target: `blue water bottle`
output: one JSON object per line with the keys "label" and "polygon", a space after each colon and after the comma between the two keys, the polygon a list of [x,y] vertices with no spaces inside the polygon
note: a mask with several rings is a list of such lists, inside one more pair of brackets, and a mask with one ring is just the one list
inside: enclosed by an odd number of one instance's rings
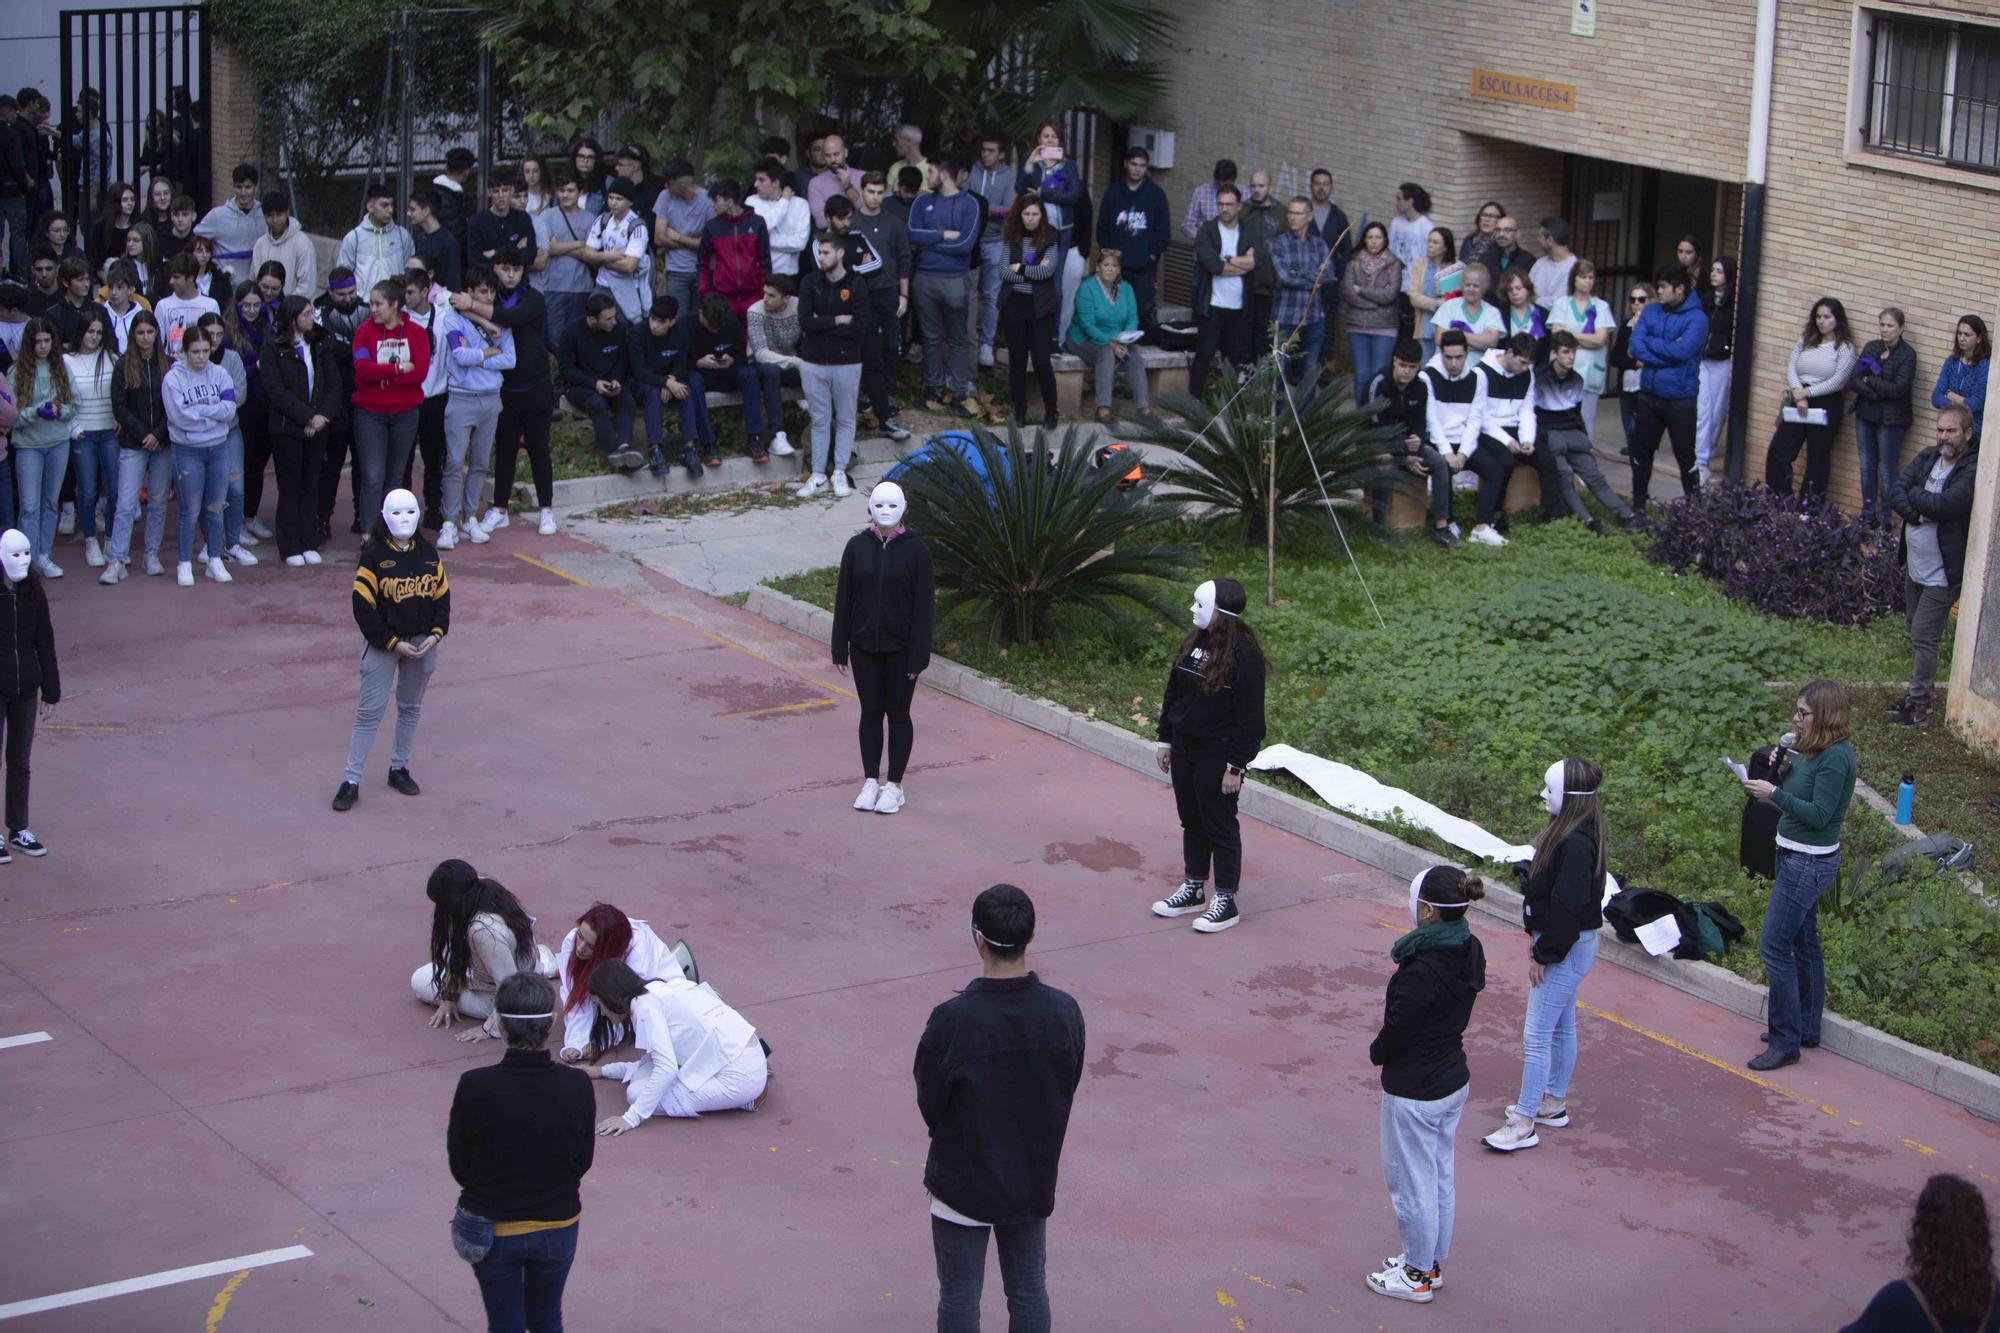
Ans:
{"label": "blue water bottle", "polygon": [[1911,825],[1913,816],[1914,773],[1905,773],[1902,777],[1898,790],[1896,813],[1896,822],[1900,825]]}

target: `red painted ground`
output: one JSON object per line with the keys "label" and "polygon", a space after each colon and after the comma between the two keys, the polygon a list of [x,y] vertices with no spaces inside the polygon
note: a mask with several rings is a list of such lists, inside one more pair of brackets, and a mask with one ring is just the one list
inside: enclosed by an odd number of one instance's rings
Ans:
{"label": "red painted ground", "polygon": [[[444,1119],[457,1073],[500,1052],[430,1031],[406,984],[427,946],[426,872],[460,854],[519,891],[550,940],[599,896],[695,941],[705,972],[774,1044],[775,1093],[764,1113],[665,1123],[599,1146],[568,1299],[570,1327],[586,1331],[925,1328],[935,1299],[909,1061],[926,1012],[976,971],[965,927],[972,894],[997,879],[1026,885],[1041,906],[1040,973],[1081,1000],[1092,1035],[1050,1238],[1058,1326],[1094,1330],[1830,1328],[1898,1271],[1908,1204],[1930,1170],[2000,1175],[2000,1128],[1833,1056],[1814,1057],[1762,1087],[1738,1071],[1757,1043],[1752,1025],[1606,964],[1588,983],[1575,1126],[1510,1159],[1476,1146],[1514,1089],[1524,982],[1517,937],[1483,922],[1495,973],[1471,1032],[1475,1093],[1461,1142],[1458,1236],[1447,1289],[1428,1310],[1369,1296],[1361,1276],[1398,1245],[1378,1166],[1376,1074],[1366,1065],[1403,886],[1304,842],[1253,826],[1243,927],[1211,939],[1145,911],[1179,873],[1170,799],[1159,784],[938,695],[921,694],[910,809],[892,820],[853,812],[852,711],[816,648],[568,541],[514,532],[450,558],[456,610],[412,766],[426,793],[411,801],[384,787],[385,733],[354,813],[329,812],[351,714],[356,651],[344,568],[255,570],[228,589],[138,578],[111,590],[74,575],[52,589],[68,696],[36,754],[35,826],[56,854],[0,869],[0,1036],[47,1029],[53,1043],[0,1051],[0,1303],[301,1243],[315,1256],[251,1273],[216,1317],[222,1277],[25,1319],[33,1330],[422,1330],[483,1327],[474,1282],[448,1246]],[[520,552],[577,570],[585,587],[522,561]],[[996,1274],[988,1280],[987,1327],[1005,1327]]]}

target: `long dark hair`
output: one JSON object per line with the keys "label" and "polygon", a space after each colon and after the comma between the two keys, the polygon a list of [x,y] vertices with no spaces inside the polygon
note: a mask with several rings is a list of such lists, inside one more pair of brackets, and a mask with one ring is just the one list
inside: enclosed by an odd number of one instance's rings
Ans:
{"label": "long dark hair", "polygon": [[1734,299],[1736,292],[1737,259],[1726,255],[1717,258],[1713,263],[1721,265],[1724,272],[1724,283],[1720,289],[1715,288],[1711,282],[1704,282],[1703,293],[1706,299],[1704,303],[1712,310],[1727,308]]}
{"label": "long dark hair", "polygon": [[1832,341],[1835,346],[1852,345],[1853,341],[1844,305],[1838,298],[1824,296],[1813,302],[1800,343],[1802,348],[1818,347],[1826,340],[1819,330],[1817,324],[1817,316],[1820,309],[1825,306],[1832,314],[1836,323]]}
{"label": "long dark hair", "polygon": [[40,334],[47,333],[51,339],[50,354],[46,361],[56,402],[65,403],[73,402],[74,396],[63,360],[64,346],[61,335],[54,322],[45,317],[36,317],[26,322],[12,372],[15,400],[24,412],[33,393],[38,366],[44,363],[39,359],[36,347]]}
{"label": "long dark hair", "polygon": [[[1030,242],[1038,255],[1054,243],[1056,235],[1048,220],[1048,208],[1038,191],[1028,190],[1017,194],[1003,227],[1003,240],[1009,247],[1024,240]],[[1033,233],[1026,232],[1022,220],[1025,207],[1032,203],[1040,209],[1040,224]]]}
{"label": "long dark hair", "polygon": [[1204,651],[1201,673],[1201,693],[1213,695],[1233,681],[1240,654],[1247,652],[1262,656],[1261,644],[1252,628],[1240,617],[1248,602],[1242,584],[1232,579],[1215,579],[1215,613],[1208,628],[1192,630],[1181,643],[1176,660],[1185,657],[1198,646]]}
{"label": "long dark hair", "polygon": [[1992,354],[1992,344],[1986,324],[1978,314],[1967,314],[1955,322],[1951,356],[1958,356],[1956,333],[1958,327],[1967,326],[1972,329],[1977,340],[1974,358],[1967,364],[1976,364],[1990,359]]}
{"label": "long dark hair", "polygon": [[1551,870],[1559,847],[1568,834],[1580,828],[1590,827],[1595,841],[1595,866],[1591,884],[1600,892],[1606,870],[1605,835],[1599,796],[1603,774],[1597,765],[1587,759],[1565,758],[1563,762],[1564,799],[1560,808],[1532,843],[1536,850],[1529,869],[1529,880],[1539,878]]}
{"label": "long dark hair", "polygon": [[431,932],[432,980],[440,999],[456,999],[470,964],[468,934],[473,918],[484,912],[501,916],[514,937],[516,966],[531,969],[536,959],[532,922],[515,896],[497,881],[479,875],[469,863],[455,858],[442,861],[432,872],[426,884],[426,895],[434,905]]}
{"label": "long dark hair", "polygon": [[279,340],[280,346],[287,348],[297,347],[302,341],[309,347],[317,343],[320,333],[320,326],[316,323],[305,335],[296,333],[296,323],[299,315],[311,307],[312,302],[304,296],[292,294],[282,298],[272,332]]}
{"label": "long dark hair", "polygon": [[[165,351],[165,338],[156,317],[149,311],[139,310],[128,325],[126,350],[121,357],[124,387],[137,390],[150,384],[157,385],[164,377],[167,366]],[[136,331],[143,326],[150,326],[155,332],[153,351],[150,358],[139,353]],[[151,363],[152,377],[147,379],[146,368]]]}
{"label": "long dark hair", "polygon": [[598,1012],[593,1024],[591,1044],[600,1053],[611,1045],[612,1029],[620,1020],[607,1015],[606,1005],[615,1006],[625,1017],[629,1036],[631,1027],[629,1020],[633,1001],[646,990],[647,979],[640,978],[632,968],[621,959],[606,958],[592,971],[588,988],[590,997],[596,1002]]}
{"label": "long dark hair", "polygon": [[1990,1216],[1979,1188],[1956,1174],[1942,1173],[1930,1176],[1919,1196],[1910,1226],[1908,1260],[1910,1280],[1918,1288],[1934,1316],[1941,1322],[1970,1321],[1989,1309],[1995,1286]]}

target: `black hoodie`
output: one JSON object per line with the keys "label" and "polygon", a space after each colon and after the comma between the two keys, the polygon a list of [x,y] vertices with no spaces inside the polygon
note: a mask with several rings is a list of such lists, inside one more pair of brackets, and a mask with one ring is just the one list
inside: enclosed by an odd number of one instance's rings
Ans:
{"label": "black hoodie", "polygon": [[1164,690],[1157,735],[1159,740],[1189,750],[1220,750],[1227,764],[1244,769],[1260,749],[1265,732],[1265,662],[1259,650],[1240,639],[1234,670],[1213,695],[1202,692],[1202,646],[1199,642],[1177,661]]}
{"label": "black hoodie", "polygon": [[935,607],[935,578],[930,549],[913,533],[903,529],[885,543],[870,526],[850,539],[843,552],[837,586],[831,659],[836,666],[846,666],[851,649],[877,653],[906,652],[905,672],[920,673],[928,667],[931,654]]}
{"label": "black hoodie", "polygon": [[1567,833],[1540,875],[1529,875],[1523,891],[1523,929],[1540,937],[1532,946],[1533,959],[1546,966],[1563,961],[1581,933],[1597,931],[1604,924],[1601,912],[1603,877],[1596,872],[1597,836],[1595,823],[1585,823]]}
{"label": "black hoodie", "polygon": [[1387,987],[1383,1026],[1370,1046],[1370,1061],[1382,1068],[1381,1085],[1386,1094],[1428,1102],[1449,1096],[1468,1084],[1469,1072],[1462,1041],[1477,995],[1485,986],[1485,958],[1480,940],[1474,935],[1460,944],[1421,949],[1399,964]]}

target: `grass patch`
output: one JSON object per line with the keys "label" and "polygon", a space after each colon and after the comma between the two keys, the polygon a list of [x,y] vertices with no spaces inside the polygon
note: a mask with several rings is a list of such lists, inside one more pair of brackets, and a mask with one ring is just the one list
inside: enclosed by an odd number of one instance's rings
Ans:
{"label": "grass patch", "polygon": [[654,518],[681,520],[714,514],[740,516],[754,510],[797,508],[809,502],[797,496],[795,486],[790,483],[766,483],[717,492],[697,492],[668,496],[650,496],[606,506],[591,512],[591,517],[609,521],[635,521]]}

